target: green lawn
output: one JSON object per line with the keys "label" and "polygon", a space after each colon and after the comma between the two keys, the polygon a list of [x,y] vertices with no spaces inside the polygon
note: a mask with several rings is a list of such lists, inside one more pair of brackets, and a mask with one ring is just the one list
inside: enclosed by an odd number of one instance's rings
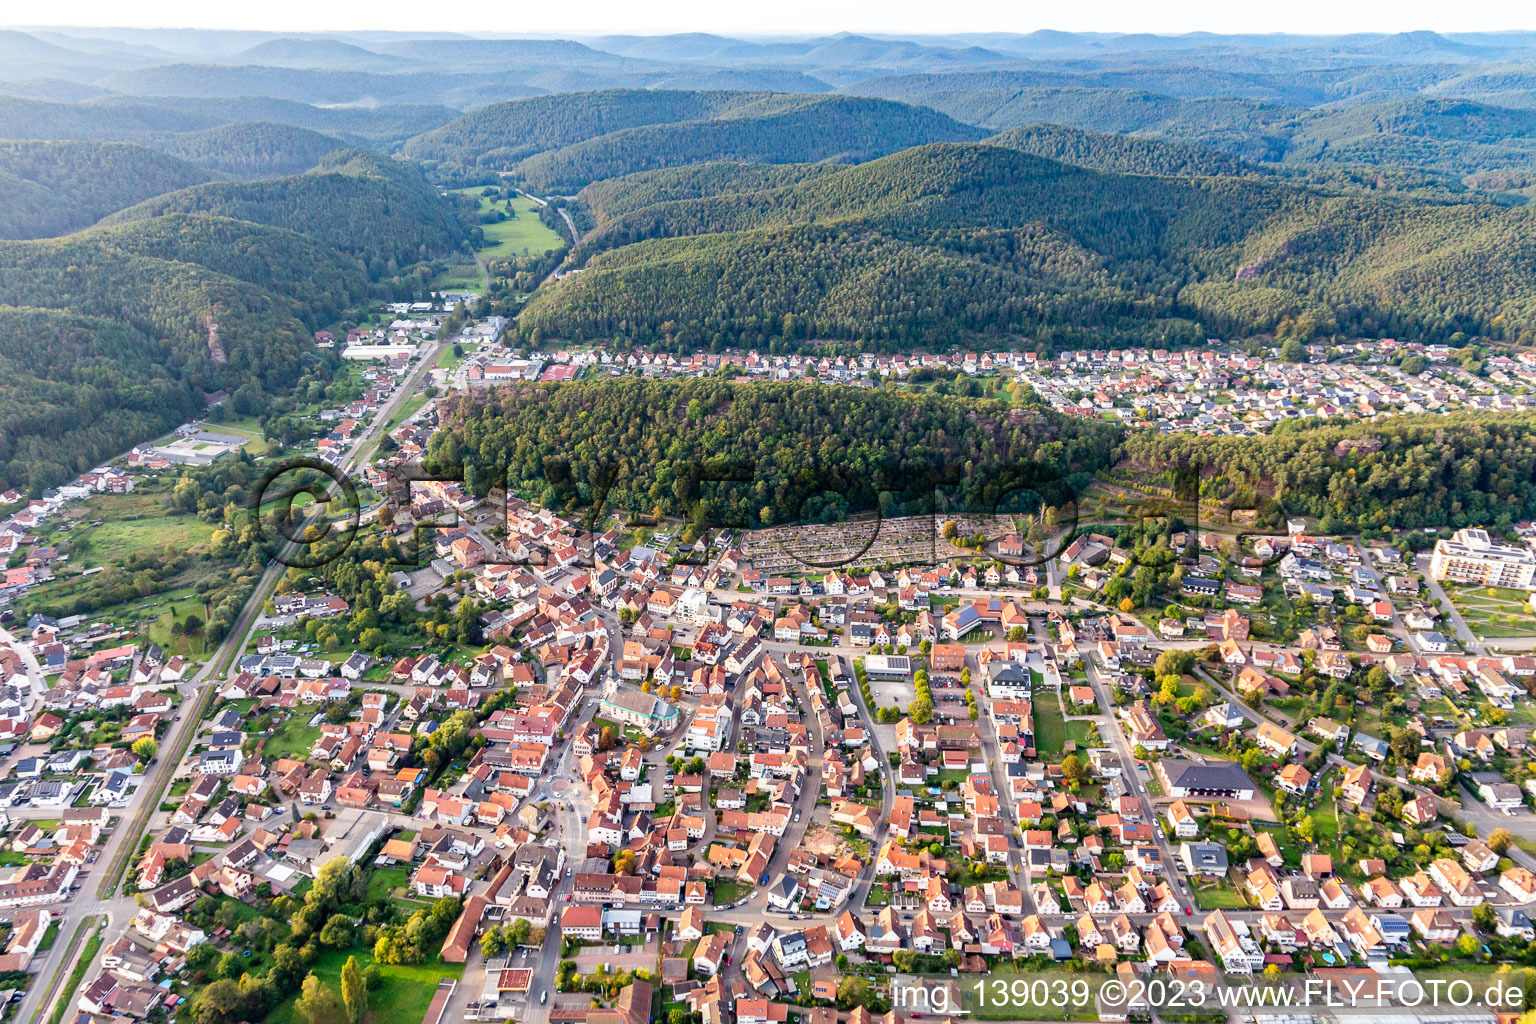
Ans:
{"label": "green lawn", "polygon": [[410,870],[405,867],[386,868],[377,868],[369,877],[368,896],[369,901],[390,897],[397,890],[405,890],[410,876]]}
{"label": "green lawn", "polygon": [[[409,417],[421,409],[429,399],[425,394],[416,393],[403,400],[390,417],[382,433],[387,434],[391,432]],[[451,354],[451,347],[443,350]]]}
{"label": "green lawn", "polygon": [[[480,225],[486,241],[491,244],[480,251],[481,258],[488,263],[527,252],[536,255],[562,247],[565,243],[563,236],[545,225],[538,217],[538,205],[526,197],[516,196],[508,200],[494,201],[480,196],[480,208],[482,212],[495,208],[514,215],[503,221]],[[458,190],[461,194],[478,195],[484,187],[473,187]]]}
{"label": "green lawn", "polygon": [[[465,965],[436,962],[422,965],[378,965],[383,978],[380,987],[368,993],[369,1007],[368,1024],[421,1024],[439,979],[447,977],[461,980]],[[313,973],[339,996],[341,970],[349,956],[355,955],[361,968],[365,969],[374,962],[371,953],[361,950],[327,950],[321,954],[311,968]],[[296,992],[272,1010],[266,1017],[266,1024],[306,1024],[294,1011]]]}
{"label": "green lawn", "polygon": [[191,657],[201,657],[207,649],[202,634],[192,637],[173,633],[173,628],[177,621],[184,621],[189,613],[195,613],[200,619],[207,620],[207,610],[201,597],[170,600],[169,607],[149,626],[149,635],[151,640],[169,651]]}
{"label": "green lawn", "polygon": [[1339,826],[1337,806],[1332,800],[1326,800],[1308,812],[1314,821],[1315,831],[1314,836],[1318,845],[1326,847],[1337,841],[1339,834]]}
{"label": "green lawn", "polygon": [[737,881],[727,880],[716,881],[714,888],[714,901],[717,906],[734,902],[751,889]]}
{"label": "green lawn", "polygon": [[320,728],[307,726],[307,719],[302,720],[297,717],[291,717],[276,727],[272,735],[268,737],[262,753],[267,763],[282,757],[306,760],[311,749],[320,736]]}
{"label": "green lawn", "polygon": [[1204,883],[1206,884],[1192,886],[1191,890],[1198,908],[1206,910],[1223,909],[1246,909],[1246,903],[1240,894],[1233,888],[1223,883]]}
{"label": "green lawn", "polygon": [[1037,700],[1033,706],[1036,748],[1039,756],[1044,757],[1061,755],[1067,735],[1067,724],[1056,702],[1047,694],[1042,694],[1045,699]]}

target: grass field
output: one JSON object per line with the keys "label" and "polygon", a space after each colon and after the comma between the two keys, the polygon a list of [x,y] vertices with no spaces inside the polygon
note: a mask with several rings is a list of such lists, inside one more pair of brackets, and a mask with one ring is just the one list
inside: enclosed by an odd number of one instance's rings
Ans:
{"label": "grass field", "polygon": [[[480,208],[482,212],[494,209],[500,209],[516,216],[503,221],[481,225],[486,242],[494,243],[479,251],[481,258],[488,262],[522,254],[525,250],[531,254],[541,254],[561,247],[566,242],[561,235],[544,224],[538,217],[538,205],[522,196],[496,202],[480,196]],[[477,187],[458,190],[463,194],[476,195],[483,189]]]}
{"label": "grass field", "polygon": [[369,877],[368,897],[370,901],[393,896],[397,890],[404,890],[408,882],[410,874],[409,868],[378,868]]}
{"label": "grass field", "polygon": [[1042,757],[1059,755],[1063,749],[1067,734],[1067,724],[1057,704],[1051,699],[1042,699],[1034,703],[1035,737],[1037,753]]}
{"label": "grass field", "polygon": [[[366,1024],[421,1024],[439,980],[446,977],[461,979],[465,965],[438,963],[422,965],[378,965],[383,978],[381,985],[368,993],[369,1011]],[[310,970],[339,996],[341,970],[349,956],[356,956],[359,966],[365,969],[374,962],[372,955],[364,950],[327,950],[320,955]],[[306,1024],[294,1009],[296,994],[282,1002],[267,1015],[265,1024]]]}
{"label": "grass field", "polygon": [[269,762],[281,756],[306,761],[310,751],[320,735],[320,728],[307,726],[307,721],[296,717],[288,719],[276,728],[272,735],[267,737],[263,752],[264,758]]}
{"label": "grass field", "polygon": [[100,495],[89,500],[89,520],[102,520],[101,525],[77,529],[69,539],[78,551],[83,544],[89,550],[83,560],[89,567],[123,562],[136,555],[159,552],[168,544],[181,551],[207,543],[214,528],[191,515],[169,514],[157,495],[126,494],[122,495]]}
{"label": "grass field", "polygon": [[172,633],[175,622],[186,620],[189,613],[194,613],[206,622],[207,610],[202,599],[194,596],[172,600],[169,607],[150,625],[149,634],[152,641],[168,651],[190,657],[202,657],[206,652],[206,644],[202,633],[194,637]]}
{"label": "grass field", "polygon": [[1246,903],[1240,894],[1233,888],[1223,883],[1204,883],[1204,884],[1192,886],[1191,890],[1198,908],[1207,910],[1224,909],[1246,909]]}
{"label": "grass field", "polygon": [[1446,593],[1471,629],[1482,639],[1496,639],[1527,636],[1536,630],[1536,616],[1532,615],[1523,592],[1501,588],[1446,586]]}

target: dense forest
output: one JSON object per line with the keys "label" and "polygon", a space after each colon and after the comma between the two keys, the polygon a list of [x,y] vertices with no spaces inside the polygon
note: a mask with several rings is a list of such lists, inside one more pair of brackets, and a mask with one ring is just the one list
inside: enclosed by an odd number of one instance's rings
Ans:
{"label": "dense forest", "polygon": [[942,141],[974,141],[984,133],[928,109],[884,101],[834,96],[774,96],[740,106],[712,120],[643,126],[614,132],[530,157],[517,165],[517,173],[534,189],[547,192],[570,192],[594,181],[639,171],[714,161],[782,164],[821,161],[852,162],[874,158],[916,145]]}
{"label": "dense forest", "polygon": [[152,437],[187,419],[202,404],[171,368],[175,360],[170,345],[127,323],[69,312],[0,306],[0,486],[30,489],[59,483],[103,456],[119,454],[133,439]]}
{"label": "dense forest", "polygon": [[1011,408],[1005,402],[892,390],[869,391],[811,383],[734,385],[718,379],[653,381],[610,379],[569,385],[508,387],[456,398],[446,412],[447,428],[434,435],[429,461],[438,471],[462,475],[469,486],[484,492],[504,469],[508,487],[571,510],[584,510],[607,482],[609,503],[636,511],[688,514],[697,524],[759,525],[834,518],[883,506],[889,515],[930,509],[937,486],[953,491],[958,507],[978,512],[1007,506],[1010,493],[1033,486],[1056,501],[1113,461],[1119,432],[1109,424]]}
{"label": "dense forest", "polygon": [[[1186,81],[1168,69],[1063,79],[1046,71],[891,77],[859,86],[853,91],[928,105],[966,123],[1002,130],[1048,124],[1178,142],[1217,149],[1246,160],[1299,165],[1355,165],[1426,170],[1458,175],[1517,170],[1536,171],[1536,114],[1527,96],[1502,91],[1493,101],[1418,94],[1371,102],[1373,81],[1355,79],[1351,103],[1310,107],[1338,98],[1330,82],[1321,90],[1304,69],[1295,72],[1290,89],[1270,83],[1255,89],[1252,75],[1226,76],[1207,70]],[[1437,68],[1416,68],[1423,81],[1409,83],[1434,88]],[[1238,79],[1228,91],[1218,87],[1224,78]]]}
{"label": "dense forest", "polygon": [[638,512],[692,515],[699,524],[752,526],[833,519],[879,507],[888,515],[924,511],[936,485],[953,484],[955,507],[978,512],[997,508],[1006,493],[1034,485],[1055,504],[1083,493],[1094,474],[1112,467],[1157,479],[1174,466],[1200,466],[1204,499],[1260,509],[1271,527],[1296,514],[1320,517],[1326,532],[1491,524],[1503,529],[1536,514],[1536,414],[1408,416],[1368,422],[1283,425],[1266,437],[1214,438],[1135,431],[1093,420],[1073,420],[992,400],[884,389],[864,390],[810,383],[737,385],[718,379],[674,380],[610,379],[556,387],[524,384],[456,397],[445,412],[447,429],[434,436],[429,463],[439,472],[461,477],[482,493],[505,473],[507,487],[572,511],[584,511],[605,486],[609,503]]}
{"label": "dense forest", "polygon": [[893,347],[952,344],[971,335],[1023,334],[1039,341],[1097,345],[1191,341],[1209,336],[1257,333],[1303,318],[1313,331],[1437,338],[1457,330],[1526,339],[1536,330],[1536,295],[1530,291],[1532,210],[1481,204],[1449,205],[1387,194],[1343,194],[1250,178],[1177,178],[1106,174],[987,145],[934,145],[764,189],[750,174],[734,179],[744,191],[728,192],[733,173],[667,172],[632,179],[654,205],[636,207],[623,201],[626,179],[591,188],[600,224],[583,242],[590,265],[537,294],[519,322],[527,337],[616,338],[689,347],[768,344],[811,338],[853,339]]}
{"label": "dense forest", "polygon": [[382,104],[353,107],[324,107],[282,99],[254,96],[212,98],[204,94],[174,96],[134,97],[106,95],[73,102],[60,102],[24,96],[0,95],[0,138],[105,141],[130,141],[155,148],[169,136],[202,131],[226,124],[267,123],[287,125],[335,136],[353,145],[386,146],[414,136],[452,120],[458,112],[443,106]]}
{"label": "dense forest", "polygon": [[453,251],[461,244],[467,229],[452,204],[445,202],[414,166],[366,151],[343,150],[325,156],[316,170],[297,176],[249,182],[217,182],[169,193],[114,214],[103,223],[112,224],[147,219],[177,212],[196,212],[271,225],[310,236],[331,247],[363,258],[374,277],[393,275],[395,269]]}
{"label": "dense forest", "polygon": [[536,190],[569,191],[596,180],[639,171],[717,160],[774,163],[867,159],[928,142],[977,140],[986,133],[929,109],[874,99],[820,95],[654,90],[613,90],[512,101],[483,108],[404,144],[402,153],[449,173],[472,174],[477,170],[514,170]]}
{"label": "dense forest", "polygon": [[0,242],[0,306],[5,308],[0,364],[8,413],[0,437],[0,485],[34,490],[57,484],[166,429],[202,407],[205,392],[241,389],[256,395],[282,393],[322,360],[309,338],[313,329],[368,295],[364,268],[355,260],[285,230],[200,216],[175,216],[86,231],[58,239]]}
{"label": "dense forest", "polygon": [[337,138],[297,126],[264,122],[242,122],[216,126],[200,131],[179,133],[149,140],[153,146],[193,164],[237,178],[258,178],[297,174],[313,168],[328,154],[347,145]]}
{"label": "dense forest", "polygon": [[639,126],[711,119],[741,104],[767,96],[719,91],[621,89],[581,93],[568,93],[497,103],[478,109],[404,143],[401,154],[426,164],[465,169],[509,167],[534,154],[567,146],[606,134]]}
{"label": "dense forest", "polygon": [[185,161],[133,144],[60,141],[0,141],[0,238],[12,239],[50,237],[87,227],[108,214],[160,194],[210,180],[210,173]]}
{"label": "dense forest", "polygon": [[983,140],[986,144],[1013,149],[1077,166],[1115,173],[1180,176],[1201,175],[1250,176],[1262,173],[1258,167],[1220,151],[1202,147],[1124,135],[1087,131],[1054,124],[1036,124],[1027,127],[1010,130]]}
{"label": "dense forest", "polygon": [[1278,526],[1287,512],[1320,517],[1324,533],[1389,526],[1404,528],[1488,525],[1507,531],[1515,521],[1536,517],[1536,416],[1458,413],[1447,416],[1404,416],[1358,423],[1313,425],[1284,424],[1269,436],[1250,438],[1207,438],[1139,432],[1128,435],[1122,448],[1130,467],[1156,476],[1171,466],[1202,466],[1204,494],[1217,499],[1239,498],[1253,508],[1273,500],[1269,518]]}

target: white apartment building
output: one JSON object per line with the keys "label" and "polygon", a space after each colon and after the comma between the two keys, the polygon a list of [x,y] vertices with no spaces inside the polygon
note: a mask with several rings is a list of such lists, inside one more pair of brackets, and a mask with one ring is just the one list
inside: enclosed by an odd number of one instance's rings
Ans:
{"label": "white apartment building", "polygon": [[1451,539],[1437,541],[1431,560],[1431,575],[1437,580],[1530,590],[1536,574],[1536,554],[1527,548],[1513,547],[1494,543],[1484,529],[1464,528],[1457,531]]}

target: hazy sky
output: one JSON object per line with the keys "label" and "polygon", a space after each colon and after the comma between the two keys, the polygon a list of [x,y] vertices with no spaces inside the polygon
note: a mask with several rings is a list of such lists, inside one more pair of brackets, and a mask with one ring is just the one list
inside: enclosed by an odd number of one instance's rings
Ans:
{"label": "hazy sky", "polygon": [[689,31],[747,34],[796,34],[841,31],[901,33],[1026,32],[1044,28],[1083,31],[1152,32],[1269,32],[1318,33],[1415,30],[1462,31],[1536,28],[1532,4],[1513,0],[1470,0],[1454,4],[1436,0],[1291,0],[1264,4],[1247,0],[1104,0],[1088,3],[1010,2],[1006,0],[778,0],[770,3],[685,0],[639,3],[634,0],[589,0],[560,4],[436,5],[407,0],[268,0],[255,4],[210,3],[205,0],[145,0],[129,5],[117,0],[74,0],[65,6],[33,6],[39,20],[58,25],[232,28],[296,31],[379,29],[449,31],[475,33],[592,35],[613,32],[648,34]]}

